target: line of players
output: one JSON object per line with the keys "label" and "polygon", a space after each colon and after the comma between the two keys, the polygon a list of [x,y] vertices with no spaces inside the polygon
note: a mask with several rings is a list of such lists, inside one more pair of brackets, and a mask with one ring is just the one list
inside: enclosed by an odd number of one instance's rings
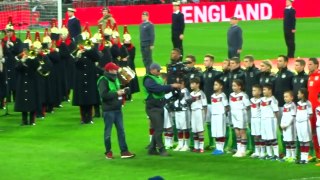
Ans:
{"label": "line of players", "polygon": [[[193,152],[204,153],[204,125],[206,121],[208,125],[208,135],[211,142],[213,137],[216,141],[216,149],[211,153],[214,155],[224,154],[224,150],[230,142],[229,131],[230,126],[234,129],[236,137],[233,141],[236,152],[232,157],[246,157],[247,141],[254,137],[254,152],[250,157],[258,157],[262,159],[268,159],[302,163],[303,164],[308,163],[309,145],[312,141],[310,120],[313,111],[311,103],[308,100],[308,92],[307,88],[308,76],[304,71],[305,62],[302,58],[295,61],[295,68],[297,75],[287,69],[288,57],[280,55],[277,60],[277,66],[280,71],[275,74],[271,73],[272,65],[270,61],[262,61],[260,70],[254,66],[254,60],[252,56],[246,56],[244,59],[245,70],[241,69],[238,57],[223,61],[222,72],[213,69],[213,64],[214,58],[211,54],[204,57],[204,63],[206,70],[202,73],[193,66],[195,63],[195,56],[186,56],[187,65],[189,69],[184,77],[178,80],[181,85],[181,89],[178,96],[174,102],[173,108],[165,108],[164,129],[165,127],[165,145],[167,149],[173,148],[173,125],[177,128],[178,144],[174,151],[189,151],[189,138],[193,143]],[[179,50],[173,49],[171,55],[171,63],[176,64],[180,63],[179,56]],[[296,141],[300,141],[300,160],[296,160]],[[284,143],[278,143],[277,129],[282,129],[283,139]],[[168,72],[167,77],[168,85],[178,75]],[[285,156],[283,159],[279,150],[279,144],[285,145]],[[165,96],[169,100],[175,94],[171,92]],[[317,59],[311,57],[310,62],[317,64]],[[194,137],[190,138],[190,129]],[[252,131],[248,135],[247,129]]]}

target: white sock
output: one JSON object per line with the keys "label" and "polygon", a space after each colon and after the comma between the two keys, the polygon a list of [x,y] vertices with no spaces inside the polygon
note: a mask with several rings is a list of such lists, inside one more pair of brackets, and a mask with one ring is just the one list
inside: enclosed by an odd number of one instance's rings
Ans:
{"label": "white sock", "polygon": [[274,145],[273,148],[273,152],[275,156],[279,157],[279,150],[278,145]]}
{"label": "white sock", "polygon": [[149,140],[151,143],[152,139],[152,135],[149,135]]}
{"label": "white sock", "polygon": [[286,148],[286,158],[290,158],[291,156],[291,150]]}
{"label": "white sock", "polygon": [[169,147],[173,147],[173,137],[168,137],[168,139]]}
{"label": "white sock", "polygon": [[274,155],[272,153],[272,151],[271,146],[266,146],[267,155],[270,156]]}
{"label": "white sock", "polygon": [[307,152],[303,152],[302,154],[301,152],[301,160],[309,161],[308,160],[308,153]]}
{"label": "white sock", "polygon": [[199,149],[199,140],[194,140],[194,149]]}
{"label": "white sock", "polygon": [[199,141],[199,149],[202,150],[204,149],[204,141]]}
{"label": "white sock", "polygon": [[241,153],[246,153],[246,144],[241,144]]}
{"label": "white sock", "polygon": [[181,147],[179,148],[183,147],[183,144],[184,140],[182,139],[178,139],[178,147]]}
{"label": "white sock", "polygon": [[189,146],[189,139],[184,139],[184,146],[190,147]]}
{"label": "white sock", "polygon": [[241,150],[241,143],[237,143],[237,152],[240,152]]}
{"label": "white sock", "polygon": [[265,154],[265,146],[261,146],[260,149],[260,156],[264,156]]}
{"label": "white sock", "polygon": [[294,148],[289,150],[291,151],[291,157],[295,159],[296,157],[296,149]]}
{"label": "white sock", "polygon": [[164,136],[165,138],[165,147],[169,147],[169,143],[168,136]]}
{"label": "white sock", "polygon": [[256,145],[255,148],[255,153],[259,155],[260,155],[260,151],[261,147],[260,145]]}
{"label": "white sock", "polygon": [[224,146],[225,142],[220,142],[221,149],[220,149],[223,153],[224,151]]}

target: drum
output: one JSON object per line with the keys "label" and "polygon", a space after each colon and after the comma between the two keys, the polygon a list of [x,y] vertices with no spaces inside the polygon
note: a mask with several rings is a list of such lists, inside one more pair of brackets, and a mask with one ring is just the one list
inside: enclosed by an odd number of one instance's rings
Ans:
{"label": "drum", "polygon": [[119,78],[120,80],[122,85],[127,85],[135,76],[136,75],[134,71],[128,66],[124,67],[120,67],[118,71],[119,73],[118,72]]}

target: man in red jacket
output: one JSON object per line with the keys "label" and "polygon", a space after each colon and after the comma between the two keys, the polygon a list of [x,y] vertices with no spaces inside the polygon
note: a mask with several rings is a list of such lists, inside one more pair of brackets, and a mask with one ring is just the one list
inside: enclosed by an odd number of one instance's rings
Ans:
{"label": "man in red jacket", "polygon": [[[320,91],[320,76],[319,63],[317,59],[318,58],[310,58],[308,63],[309,75],[308,85],[309,99],[312,105],[313,111],[314,113],[315,108],[320,105],[318,102],[317,98]],[[320,158],[320,150],[316,134],[313,135],[314,150],[315,148],[316,157],[319,158]],[[315,132],[316,124],[316,117],[314,114],[311,119],[311,127],[313,132]]]}

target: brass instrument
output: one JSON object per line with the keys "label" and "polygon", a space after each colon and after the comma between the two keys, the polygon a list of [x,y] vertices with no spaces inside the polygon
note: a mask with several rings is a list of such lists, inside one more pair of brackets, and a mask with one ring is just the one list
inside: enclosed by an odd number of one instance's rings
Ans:
{"label": "brass instrument", "polygon": [[35,59],[37,55],[37,52],[34,50],[23,49],[23,50],[19,55],[15,56],[15,58],[17,61],[21,61],[24,62],[28,59]]}
{"label": "brass instrument", "polygon": [[129,84],[132,79],[135,78],[136,74],[129,66],[125,66],[127,67],[120,67],[118,71],[118,76],[120,80],[122,85],[126,85]]}
{"label": "brass instrument", "polygon": [[87,39],[81,42],[81,43],[77,45],[77,48],[73,51],[71,52],[71,56],[74,58],[78,57],[78,55],[77,57],[78,53],[82,53],[87,50],[91,50],[93,48],[94,44],[90,39]]}

